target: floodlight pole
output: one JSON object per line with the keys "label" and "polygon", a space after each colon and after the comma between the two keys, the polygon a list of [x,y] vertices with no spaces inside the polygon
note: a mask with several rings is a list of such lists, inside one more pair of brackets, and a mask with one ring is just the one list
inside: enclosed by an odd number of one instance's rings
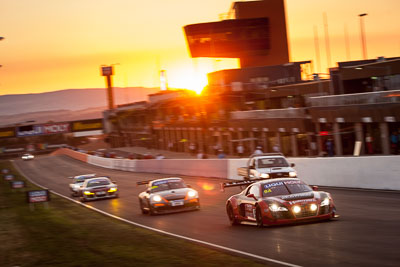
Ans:
{"label": "floodlight pole", "polygon": [[361,40],[362,44],[363,58],[366,59],[367,59],[367,51],[366,44],[365,29],[363,17],[364,17],[368,14],[367,13],[363,13],[358,15],[360,18],[360,24]]}

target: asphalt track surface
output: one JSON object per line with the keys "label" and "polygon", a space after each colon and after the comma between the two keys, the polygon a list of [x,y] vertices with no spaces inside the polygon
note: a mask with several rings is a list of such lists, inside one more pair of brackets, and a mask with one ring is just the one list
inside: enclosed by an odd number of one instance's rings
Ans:
{"label": "asphalt track surface", "polygon": [[66,177],[88,173],[110,176],[112,180],[117,182],[120,192],[120,198],[86,202],[91,206],[127,220],[172,233],[207,242],[291,264],[303,266],[400,266],[400,192],[390,192],[323,188],[333,196],[340,218],[332,221],[272,227],[258,228],[251,225],[230,226],[225,209],[225,203],[228,197],[240,191],[240,188],[227,188],[224,193],[220,191],[220,179],[180,176],[200,194],[201,210],[153,216],[141,214],[138,201],[138,194],[144,190],[144,186],[136,186],[137,181],[166,177],[171,175],[126,172],[107,169],[86,164],[64,156],[41,156],[32,161],[15,160],[15,165],[30,179],[56,192],[69,197],[70,193],[68,185],[72,181]]}

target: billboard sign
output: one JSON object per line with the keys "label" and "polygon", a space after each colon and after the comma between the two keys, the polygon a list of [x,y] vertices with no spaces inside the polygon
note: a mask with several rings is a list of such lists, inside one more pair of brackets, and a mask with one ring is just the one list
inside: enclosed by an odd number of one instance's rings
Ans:
{"label": "billboard sign", "polygon": [[12,174],[6,174],[5,176],[4,174],[4,179],[7,181],[11,181],[16,177]]}
{"label": "billboard sign", "polygon": [[102,72],[102,76],[109,76],[113,75],[113,67],[111,66],[102,66],[101,69]]}
{"label": "billboard sign", "polygon": [[23,181],[11,181],[10,184],[12,189],[24,188],[25,186],[25,182]]}
{"label": "billboard sign", "polygon": [[3,128],[1,129],[0,130],[0,138],[6,138],[15,137],[15,129],[13,128]]}
{"label": "billboard sign", "polygon": [[31,191],[28,191],[27,194],[27,202],[30,203],[44,202],[48,202],[50,199],[50,195],[48,190],[35,190]]}
{"label": "billboard sign", "polygon": [[92,119],[94,120],[90,120],[78,121],[72,122],[72,132],[86,131],[95,130],[102,130],[103,128],[103,123],[102,119]]}
{"label": "billboard sign", "polygon": [[70,131],[70,124],[68,123],[55,123],[51,124],[47,124],[43,125],[43,133],[46,134],[51,134],[66,133]]}
{"label": "billboard sign", "polygon": [[38,125],[24,125],[26,126],[21,126],[17,127],[17,135],[18,137],[33,136],[41,135],[43,134],[43,130],[42,126]]}

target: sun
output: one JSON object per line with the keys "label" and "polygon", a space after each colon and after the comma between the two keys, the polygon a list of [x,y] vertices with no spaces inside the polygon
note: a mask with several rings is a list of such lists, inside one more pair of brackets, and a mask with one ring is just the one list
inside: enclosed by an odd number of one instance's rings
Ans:
{"label": "sun", "polygon": [[238,68],[239,64],[237,59],[213,59],[204,58],[200,59],[192,59],[192,62],[185,64],[181,64],[173,66],[167,67],[168,81],[168,86],[171,88],[179,88],[192,90],[196,92],[197,94],[201,94],[202,90],[208,85],[208,79],[207,74],[224,69]]}
{"label": "sun", "polygon": [[193,90],[194,91],[198,94],[201,94],[202,91],[205,86],[207,86],[208,83],[207,74],[203,74],[199,73],[194,75],[191,82],[189,83],[188,84],[187,89]]}
{"label": "sun", "polygon": [[174,74],[172,72],[169,78],[169,87],[186,89],[194,91],[198,94],[201,94],[201,92],[205,86],[207,86],[208,82],[207,75],[208,71],[201,72],[197,72],[185,70],[182,70]]}

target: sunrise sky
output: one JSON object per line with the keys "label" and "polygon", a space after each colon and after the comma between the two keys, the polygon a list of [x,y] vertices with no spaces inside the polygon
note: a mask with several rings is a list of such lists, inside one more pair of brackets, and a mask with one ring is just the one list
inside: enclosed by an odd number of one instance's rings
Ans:
{"label": "sunrise sky", "polygon": [[[105,87],[104,78],[100,76],[100,64],[115,64],[114,86],[124,87],[129,86],[159,87],[159,70],[166,70],[169,87],[196,89],[206,84],[206,73],[226,68],[237,67],[237,60],[191,59],[188,52],[182,27],[189,24],[216,21],[230,10],[231,0],[73,0],[0,0],[0,36],[5,38],[0,44],[0,95],[11,94],[37,93],[65,89],[98,88]],[[389,57],[400,56],[400,0],[286,0],[287,23],[291,61],[315,60],[314,27],[318,30],[319,43],[322,68],[316,71],[326,73],[327,62],[324,31],[323,15],[326,11],[333,67],[339,61],[363,59],[360,38],[360,20],[357,14],[368,13],[364,18],[366,33],[368,58],[375,58],[381,56]],[[345,26],[349,37],[350,49],[346,52]]]}

